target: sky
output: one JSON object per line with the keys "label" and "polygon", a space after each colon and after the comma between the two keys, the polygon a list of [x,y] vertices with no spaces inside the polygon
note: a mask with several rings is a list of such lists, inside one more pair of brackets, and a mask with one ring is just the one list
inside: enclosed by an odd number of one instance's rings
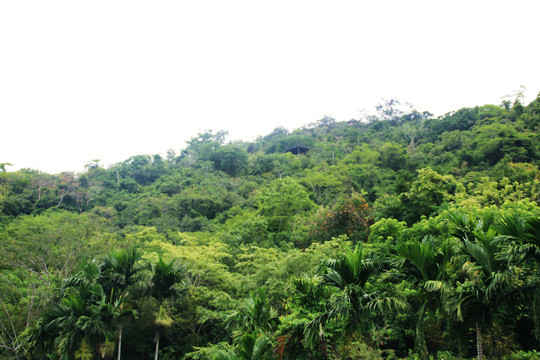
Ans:
{"label": "sky", "polygon": [[385,99],[396,98],[411,103],[418,110],[440,115],[460,108],[486,104],[500,104],[503,97],[525,87],[525,102],[532,101],[540,91],[539,1],[456,0],[452,1],[382,0],[378,1],[256,0],[141,1],[133,0],[53,1],[0,1],[0,163],[12,163],[8,171],[30,168],[51,173],[66,171],[81,172],[89,161],[99,158],[105,167],[139,154],[165,154],[168,149],[181,150],[187,140],[208,129],[229,131],[230,139],[252,140],[282,126],[292,130],[329,115],[339,121],[360,118],[362,110],[373,111],[375,105]]}

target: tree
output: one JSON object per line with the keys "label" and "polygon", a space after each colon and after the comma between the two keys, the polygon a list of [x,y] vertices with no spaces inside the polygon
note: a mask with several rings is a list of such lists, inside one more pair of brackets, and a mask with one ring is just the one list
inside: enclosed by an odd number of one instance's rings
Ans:
{"label": "tree", "polygon": [[348,250],[336,259],[327,260],[324,264],[327,269],[322,278],[322,285],[333,288],[335,292],[331,297],[324,312],[306,326],[306,339],[311,345],[326,335],[322,330],[328,322],[340,319],[344,322],[344,333],[346,337],[354,334],[363,335],[367,329],[373,312],[380,316],[396,310],[408,311],[409,307],[406,303],[399,299],[389,296],[385,292],[376,290],[370,283],[370,279],[374,281],[380,267],[380,262],[364,251],[362,244],[357,244],[353,250]]}
{"label": "tree", "polygon": [[517,125],[499,122],[492,123],[474,127],[471,134],[464,140],[463,149],[460,153],[462,159],[472,164],[482,164],[486,166],[492,166],[496,164],[507,155],[515,162],[533,161],[537,155],[537,147],[534,140],[535,134],[531,132],[519,131]]}
{"label": "tree", "polygon": [[291,153],[278,153],[266,154],[259,152],[251,159],[251,173],[254,175],[269,177],[273,176],[281,179],[286,176],[290,176],[294,172],[295,158]]}
{"label": "tree", "polygon": [[110,252],[102,263],[101,268],[103,279],[104,288],[115,296],[115,310],[117,310],[117,317],[119,329],[118,334],[118,360],[122,359],[121,358],[122,338],[123,330],[122,320],[128,315],[132,315],[135,313],[124,308],[129,294],[128,287],[134,284],[137,273],[140,269],[136,266],[137,262],[140,258],[140,254],[133,248],[126,250],[118,250]]}
{"label": "tree", "polygon": [[383,167],[389,168],[395,171],[405,168],[407,164],[407,160],[406,149],[398,144],[393,142],[385,142],[378,150],[380,154],[379,158],[380,164]]}
{"label": "tree", "polygon": [[100,348],[109,352],[108,338],[114,334],[115,314],[114,307],[106,295],[100,283],[100,269],[96,261],[85,263],[78,273],[64,281],[60,289],[61,299],[48,308],[28,335],[29,351],[36,356],[44,356],[48,353],[52,353],[59,358],[66,359],[76,358],[82,352],[88,352],[88,344],[93,349]]}
{"label": "tree", "polygon": [[6,201],[8,197],[10,191],[10,187],[9,184],[6,184],[0,183],[0,214],[2,214],[2,211],[4,204]]}
{"label": "tree", "polygon": [[37,200],[40,201],[42,197],[42,190],[45,189],[53,189],[54,187],[54,178],[50,175],[43,173],[40,172],[38,173],[32,177],[32,182],[37,188],[37,192],[38,192],[37,196]]}
{"label": "tree", "polygon": [[6,172],[6,166],[12,166],[12,164],[10,163],[0,163],[0,171],[2,172]]}
{"label": "tree", "polygon": [[459,321],[473,323],[476,332],[477,360],[483,360],[483,348],[482,331],[493,322],[497,314],[497,310],[502,303],[507,300],[506,296],[510,293],[513,274],[496,239],[494,230],[490,229],[493,222],[493,213],[487,213],[478,220],[470,219],[465,213],[453,212],[448,217],[452,226],[452,234],[458,237],[461,241],[458,252],[459,259],[461,260],[463,277],[453,292],[449,293],[447,304],[448,308],[455,313]]}
{"label": "tree", "polygon": [[177,261],[173,259],[172,261],[168,263],[164,262],[160,255],[158,262],[150,265],[151,273],[149,293],[151,297],[157,300],[159,308],[155,315],[156,332],[155,333],[155,355],[154,360],[158,359],[161,328],[171,326],[173,322],[171,317],[167,300],[179,294],[176,284],[180,282],[184,275],[184,269],[180,267]]}
{"label": "tree", "polygon": [[259,288],[255,291],[252,291],[249,298],[245,300],[240,309],[231,313],[227,319],[228,327],[235,326],[236,328],[235,332],[239,338],[246,333],[260,332],[269,333],[274,330],[278,321],[277,311],[269,304],[264,288]]}
{"label": "tree", "polygon": [[222,130],[220,130],[215,133],[211,130],[207,130],[199,134],[195,137],[191,138],[187,143],[187,149],[200,150],[201,146],[210,144],[214,144],[221,145],[224,143],[225,139],[229,132]]}
{"label": "tree", "polygon": [[335,205],[330,208],[320,208],[315,217],[315,222],[311,233],[314,239],[318,241],[325,241],[340,235],[347,235],[348,239],[356,243],[368,240],[369,228],[372,222],[371,209],[361,194],[354,192],[349,196],[345,196],[338,200]]}
{"label": "tree", "polygon": [[246,151],[241,148],[237,146],[230,145],[226,145],[218,148],[209,155],[209,160],[213,162],[215,169],[220,170],[232,176],[238,176],[242,174],[247,170],[248,160]]}
{"label": "tree", "polygon": [[328,168],[323,169],[319,168],[315,168],[306,170],[306,174],[302,181],[305,184],[312,189],[314,199],[316,203],[322,205],[327,204],[340,193],[342,193],[344,180],[346,180],[344,174],[335,173],[331,173]]}
{"label": "tree", "polygon": [[413,109],[413,105],[407,102],[403,102],[395,98],[390,99],[383,99],[383,101],[375,106],[378,115],[368,117],[368,121],[372,122],[376,120],[391,121],[396,124],[399,124],[404,121],[408,121],[428,118],[431,114],[427,112],[419,112]]}
{"label": "tree", "polygon": [[413,182],[409,191],[401,194],[399,197],[402,207],[401,211],[403,218],[407,223],[411,224],[420,220],[422,215],[428,216],[436,211],[445,203],[452,199],[456,184],[453,175],[442,175],[428,167],[418,170],[418,179]]}
{"label": "tree", "polygon": [[271,359],[271,347],[272,345],[269,338],[266,334],[261,334],[254,332],[245,334],[240,340],[240,341],[236,348],[236,352],[228,351],[230,352],[220,351],[212,358],[215,360],[267,360]]}
{"label": "tree", "polygon": [[268,228],[270,232],[278,232],[290,230],[293,217],[300,212],[312,209],[315,204],[310,200],[306,189],[292,178],[288,177],[283,179],[277,179],[273,181],[266,187],[262,189],[255,197],[256,206],[259,213],[268,219]]}
{"label": "tree", "polygon": [[440,245],[431,237],[426,237],[420,243],[415,241],[404,242],[398,243],[396,250],[398,259],[403,272],[406,274],[409,281],[418,291],[418,300],[419,306],[416,313],[416,346],[421,358],[425,360],[429,358],[425,337],[424,329],[426,315],[428,311],[435,311],[441,307],[440,293],[448,291],[449,287],[447,273],[447,266],[452,257],[452,250],[449,243],[445,242]]}
{"label": "tree", "polygon": [[0,227],[0,247],[2,251],[0,258],[0,294],[5,307],[0,308],[0,322],[10,325],[11,339],[17,339],[36,323],[50,303],[58,301],[55,290],[56,286],[61,280],[72,276],[74,268],[80,260],[103,252],[105,248],[116,244],[108,230],[105,220],[92,214],[79,214],[58,210],[50,210],[35,216],[20,216],[4,226]]}
{"label": "tree", "polygon": [[314,143],[314,139],[308,136],[295,134],[289,134],[285,136],[284,135],[272,137],[268,142],[268,146],[266,150],[266,154],[273,153],[283,153],[294,147],[299,146],[309,149],[313,147]]}
{"label": "tree", "polygon": [[115,169],[117,172],[117,181],[119,182],[120,177],[127,179],[133,179],[138,184],[144,186],[149,185],[165,174],[167,170],[164,162],[160,155],[156,155],[152,156],[148,155],[137,155],[115,165]]}
{"label": "tree", "polygon": [[540,219],[535,217],[525,218],[512,214],[501,216],[495,223],[495,227],[499,233],[498,238],[508,244],[508,255],[514,264],[528,268],[537,275],[528,276],[525,280],[526,282],[525,292],[532,300],[530,303],[532,309],[535,328],[535,336],[540,341],[540,278],[537,274],[540,267]]}

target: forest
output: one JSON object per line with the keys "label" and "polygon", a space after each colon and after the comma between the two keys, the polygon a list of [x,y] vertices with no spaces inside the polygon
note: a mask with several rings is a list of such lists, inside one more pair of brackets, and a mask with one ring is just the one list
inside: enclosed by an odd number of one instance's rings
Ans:
{"label": "forest", "polygon": [[0,165],[0,359],[80,359],[231,360],[282,359],[421,359],[540,359],[540,95],[527,105],[518,97],[498,104],[464,108],[436,117],[393,99],[381,102],[374,113],[360,120],[338,121],[329,116],[291,131],[281,127],[253,141],[230,141],[223,130],[207,130],[196,135],[181,149],[169,149],[166,155],[136,155],[108,167],[92,159],[81,173],[50,174],[31,169],[11,171],[9,162]]}

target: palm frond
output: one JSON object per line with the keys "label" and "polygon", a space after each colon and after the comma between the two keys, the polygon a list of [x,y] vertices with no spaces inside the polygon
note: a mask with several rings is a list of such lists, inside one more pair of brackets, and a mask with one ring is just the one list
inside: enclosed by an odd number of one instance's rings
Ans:
{"label": "palm frond", "polygon": [[494,225],[495,228],[500,235],[507,239],[521,239],[525,232],[525,220],[514,214],[504,214],[498,218]]}
{"label": "palm frond", "polygon": [[269,353],[271,350],[271,343],[269,337],[265,334],[260,334],[262,335],[258,336],[253,346],[251,357],[247,358],[250,360],[252,359],[255,360],[260,360],[264,359],[265,354]]}
{"label": "palm frond", "polygon": [[446,218],[449,224],[450,234],[461,239],[468,239],[472,238],[472,234],[475,228],[474,223],[468,216],[465,212],[460,211],[456,210],[452,210],[447,213]]}
{"label": "palm frond", "polygon": [[531,218],[526,221],[525,228],[525,237],[530,243],[535,245],[540,248],[540,218],[538,217],[534,217],[536,218]]}

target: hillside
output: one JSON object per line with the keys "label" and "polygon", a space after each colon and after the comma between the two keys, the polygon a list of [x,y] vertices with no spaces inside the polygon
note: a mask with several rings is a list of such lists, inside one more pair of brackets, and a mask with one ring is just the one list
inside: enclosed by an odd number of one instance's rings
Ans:
{"label": "hillside", "polygon": [[225,131],[208,131],[197,135],[182,149],[168,151],[167,155],[137,155],[107,168],[97,160],[87,163],[85,173],[48,174],[29,169],[11,172],[5,163],[0,174],[0,289],[0,359],[68,358],[90,359],[116,356],[120,348],[122,358],[147,359],[159,350],[160,359],[286,359],[427,358],[439,351],[446,359],[476,356],[479,349],[491,358],[531,358],[540,347],[540,97],[526,105],[517,101],[459,109],[440,117],[400,106],[393,100],[379,105],[377,113],[359,121],[337,122],[329,116],[290,132],[282,127],[252,142],[225,142]]}

